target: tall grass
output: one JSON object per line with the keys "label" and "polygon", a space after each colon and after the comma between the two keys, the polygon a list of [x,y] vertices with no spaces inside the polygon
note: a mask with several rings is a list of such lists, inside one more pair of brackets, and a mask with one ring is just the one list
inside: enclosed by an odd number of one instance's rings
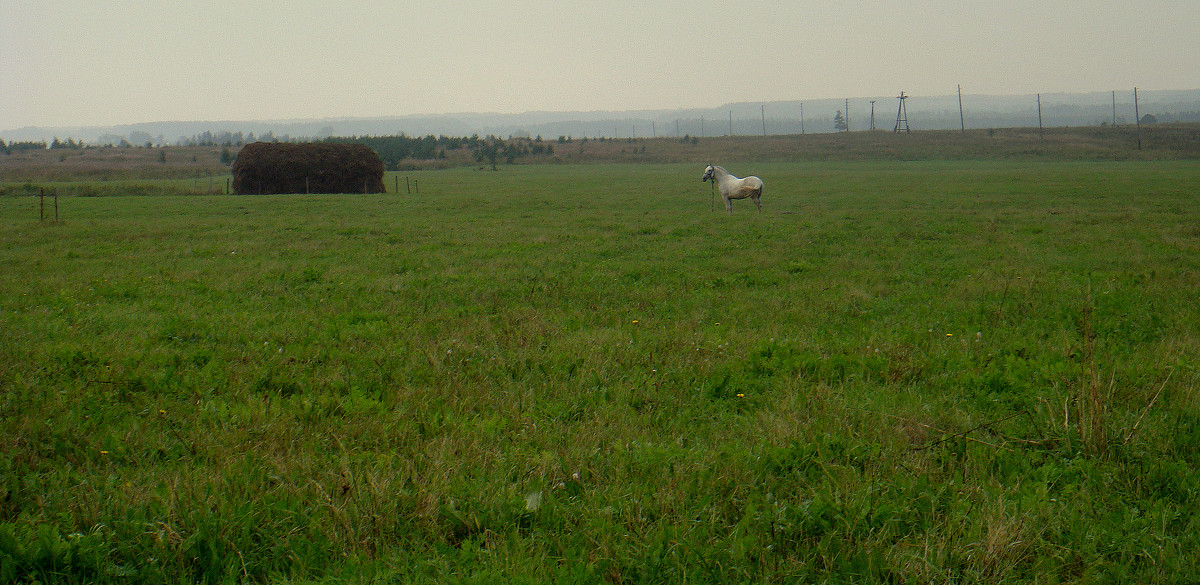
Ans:
{"label": "tall grass", "polygon": [[1200,216],[1193,204],[1200,164],[943,162],[770,164],[729,170],[766,179],[763,214],[736,202],[733,216],[715,211],[697,165],[555,166],[417,173],[420,195],[68,198],[58,224],[40,224],[30,198],[0,198],[0,330],[0,579],[99,582],[392,580],[398,582],[1186,582],[1197,573],[1198,314],[1194,295]]}

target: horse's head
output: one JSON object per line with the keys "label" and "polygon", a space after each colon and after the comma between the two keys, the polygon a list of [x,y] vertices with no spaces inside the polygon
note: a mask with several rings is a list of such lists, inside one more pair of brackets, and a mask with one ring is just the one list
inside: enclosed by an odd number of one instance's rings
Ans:
{"label": "horse's head", "polygon": [[711,179],[715,179],[714,174],[715,170],[714,166],[710,164],[706,168],[702,177],[702,182],[705,182]]}

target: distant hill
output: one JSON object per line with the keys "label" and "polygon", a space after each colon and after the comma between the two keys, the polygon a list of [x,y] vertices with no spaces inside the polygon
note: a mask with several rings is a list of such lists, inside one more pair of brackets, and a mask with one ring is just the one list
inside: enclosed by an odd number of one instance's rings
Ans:
{"label": "distant hill", "polygon": [[[30,127],[0,131],[0,137],[6,141],[34,141],[72,138],[94,144],[127,142],[134,144],[174,145],[207,132],[216,134],[225,132],[288,139],[365,135],[406,135],[487,136],[597,137],[706,136],[820,133],[833,132],[836,113],[846,114],[846,99],[825,99],[728,104],[706,109],[570,112],[529,112],[517,114],[471,113],[364,118],[341,118],[281,120],[157,122],[101,127]],[[912,131],[975,128],[1029,127],[1038,125],[1038,97],[1032,94],[1011,96],[963,95],[961,122],[957,95],[911,96],[906,100],[907,122]],[[1045,127],[1117,125],[1132,124],[1135,120],[1132,90],[1115,92],[1041,94],[1041,119]],[[1138,111],[1143,116],[1148,114],[1159,122],[1200,121],[1200,90],[1138,91]],[[869,129],[873,99],[875,128],[889,130],[895,126],[899,101],[895,95],[849,99],[850,131]]]}

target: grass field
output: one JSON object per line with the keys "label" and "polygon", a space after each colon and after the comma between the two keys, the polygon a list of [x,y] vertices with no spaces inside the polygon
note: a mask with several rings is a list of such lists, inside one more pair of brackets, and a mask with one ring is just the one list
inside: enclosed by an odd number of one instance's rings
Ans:
{"label": "grass field", "polygon": [[1200,302],[1200,162],[875,161],[726,165],[737,175],[756,173],[766,181],[761,215],[743,200],[725,215],[694,164],[552,165],[414,172],[419,195],[65,197],[58,222],[38,222],[37,197],[0,197],[0,581],[156,583],[192,582],[599,583],[1185,583],[1200,573]]}

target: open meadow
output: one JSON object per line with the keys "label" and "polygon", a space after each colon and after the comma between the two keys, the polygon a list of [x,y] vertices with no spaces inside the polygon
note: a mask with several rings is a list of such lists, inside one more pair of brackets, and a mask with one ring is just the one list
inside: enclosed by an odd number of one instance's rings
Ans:
{"label": "open meadow", "polygon": [[151,583],[200,582],[597,583],[1183,583],[1200,574],[1200,167],[1196,160],[1056,161],[1020,160],[717,163],[766,181],[761,215],[745,200],[727,215],[701,178],[703,163],[559,164],[411,171],[384,180],[400,194],[292,196],[163,195],[59,198],[59,221],[40,222],[37,196],[0,199],[0,581]]}

